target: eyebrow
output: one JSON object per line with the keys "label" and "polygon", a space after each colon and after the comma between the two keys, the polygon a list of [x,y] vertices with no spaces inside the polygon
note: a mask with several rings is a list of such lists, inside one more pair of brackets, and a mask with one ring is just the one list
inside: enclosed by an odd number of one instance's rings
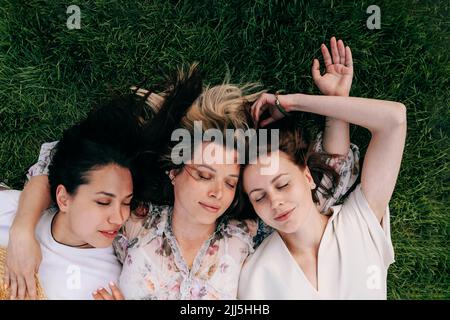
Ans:
{"label": "eyebrow", "polygon": [[[198,167],[203,167],[208,169],[214,172],[215,174],[217,171],[215,169],[207,165],[203,164],[199,164]],[[231,174],[227,176],[238,178],[239,180],[239,175],[233,174]]]}
{"label": "eyebrow", "polygon": [[[286,173],[282,173],[273,178],[270,182],[271,184],[279,178],[284,175],[289,175]],[[262,191],[264,189],[260,188],[256,188],[258,189],[253,189],[252,191],[248,193],[248,195],[249,197],[251,193],[258,191]]]}
{"label": "eyebrow", "polygon": [[279,178],[284,175],[289,175],[286,173],[282,173],[272,179],[270,182],[271,183],[272,183]]}
{"label": "eyebrow", "polygon": [[[106,191],[103,191],[95,193],[97,194],[101,194],[114,198],[116,198],[116,195],[112,193],[104,192]],[[133,193],[130,194],[124,198],[129,198],[133,196]]]}

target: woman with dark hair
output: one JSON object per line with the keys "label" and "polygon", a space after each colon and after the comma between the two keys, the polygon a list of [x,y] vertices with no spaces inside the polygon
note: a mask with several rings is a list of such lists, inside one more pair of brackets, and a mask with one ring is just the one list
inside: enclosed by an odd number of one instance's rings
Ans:
{"label": "woman with dark hair", "polygon": [[[241,193],[239,181],[241,167],[235,159],[239,157],[234,143],[232,148],[208,140],[192,145],[191,151],[184,155],[182,163],[176,163],[172,157],[177,151],[178,142],[172,141],[172,134],[178,129],[184,129],[190,137],[195,137],[196,121],[200,121],[203,127],[202,134],[209,129],[217,129],[225,135],[226,129],[248,129],[249,125],[245,107],[251,105],[262,93],[246,94],[248,87],[241,88],[226,83],[218,86],[203,88],[201,79],[195,67],[186,74],[180,74],[156,105],[154,117],[148,122],[142,135],[142,147],[134,163],[139,173],[136,177],[136,200],[140,201],[114,242],[116,253],[123,266],[119,284],[126,299],[236,299],[239,276],[243,262],[253,249],[257,223],[232,219],[239,210]],[[348,124],[340,123],[340,128],[331,136],[325,133],[324,142],[330,152],[348,155]],[[335,79],[324,83],[338,84],[338,88],[350,89],[352,72],[347,74],[335,73]],[[230,163],[212,163],[204,156],[213,150],[235,160]],[[94,296],[99,299],[124,298],[114,286],[113,297],[104,289],[95,292]],[[338,171],[348,181],[354,177],[348,169],[351,164],[345,164],[346,171]],[[348,186],[345,182],[335,193],[336,198],[346,190]],[[30,223],[22,220],[21,240],[30,236],[23,236],[24,224],[29,228]],[[325,131],[335,129],[339,121],[334,121]],[[239,139],[238,132],[230,138],[235,141]],[[331,151],[339,144],[338,152]],[[345,78],[344,84],[338,81]]]}
{"label": "woman with dark hair", "polygon": [[[44,295],[49,299],[90,299],[92,291],[112,281],[117,281],[121,268],[112,248],[112,243],[122,225],[130,215],[130,204],[133,194],[133,186],[131,164],[134,148],[127,141],[136,139],[139,128],[133,106],[126,102],[128,108],[123,107],[125,102],[132,98],[120,98],[92,111],[84,120],[65,131],[62,138],[53,150],[53,156],[49,166],[48,177],[51,197],[55,205],[46,210],[41,214],[34,234],[39,241],[42,254],[42,262],[37,272]],[[4,246],[8,244],[9,229],[16,212],[20,191],[12,190],[0,191],[0,245]]]}

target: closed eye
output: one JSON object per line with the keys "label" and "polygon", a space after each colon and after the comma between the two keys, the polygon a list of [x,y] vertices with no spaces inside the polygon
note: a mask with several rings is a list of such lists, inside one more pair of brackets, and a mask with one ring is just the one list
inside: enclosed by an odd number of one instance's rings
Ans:
{"label": "closed eye", "polygon": [[255,198],[255,202],[258,202],[262,200],[265,196],[266,195],[262,195],[260,198],[256,199]]}
{"label": "closed eye", "polygon": [[233,189],[237,186],[235,184],[229,183],[227,182],[226,184],[232,189]]}
{"label": "closed eye", "polygon": [[102,206],[106,206],[110,204],[109,202],[104,202],[96,201],[96,203]]}
{"label": "closed eye", "polygon": [[282,189],[288,186],[290,184],[288,183],[285,184],[281,186],[277,187],[277,189]]}
{"label": "closed eye", "polygon": [[210,175],[206,173],[206,174],[198,170],[197,169],[197,173],[200,178],[200,179],[207,180],[211,180],[212,176],[211,178],[211,175]]}

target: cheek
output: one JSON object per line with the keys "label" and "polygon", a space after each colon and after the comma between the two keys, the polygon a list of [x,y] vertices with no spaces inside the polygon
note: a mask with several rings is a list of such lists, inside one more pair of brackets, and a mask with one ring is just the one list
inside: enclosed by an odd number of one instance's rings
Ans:
{"label": "cheek", "polygon": [[223,195],[225,195],[222,200],[225,208],[226,206],[227,208],[231,206],[233,202],[235,195],[235,190],[227,190],[225,194]]}
{"label": "cheek", "polygon": [[131,208],[132,207],[128,206],[127,205],[126,210],[124,217],[124,224],[127,219],[128,221],[129,216],[130,218],[131,212]]}
{"label": "cheek", "polygon": [[88,205],[84,204],[83,206],[78,206],[75,211],[72,212],[70,220],[73,227],[77,233],[82,234],[87,234],[97,230],[101,226],[105,224],[107,219],[106,218],[107,215],[105,211],[98,207],[94,205]]}
{"label": "cheek", "polygon": [[258,215],[259,216],[262,218],[266,217],[270,211],[270,207],[269,202],[265,199],[259,202],[251,201],[250,202],[253,208]]}
{"label": "cheek", "polygon": [[184,205],[189,205],[189,203],[197,202],[195,200],[202,196],[206,192],[205,187],[205,183],[202,183],[189,178],[190,177],[180,177],[175,183],[174,187],[174,191],[175,199],[184,203]]}
{"label": "cheek", "polygon": [[258,216],[267,224],[268,221],[270,221],[270,218],[272,214],[272,211],[270,207],[267,203],[263,203],[265,204],[262,204],[254,206],[254,208]]}

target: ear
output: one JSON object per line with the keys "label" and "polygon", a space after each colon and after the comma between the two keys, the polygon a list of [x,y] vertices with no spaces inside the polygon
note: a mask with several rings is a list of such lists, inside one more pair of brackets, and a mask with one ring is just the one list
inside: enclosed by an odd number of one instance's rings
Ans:
{"label": "ear", "polygon": [[316,187],[316,185],[313,178],[311,173],[308,167],[309,166],[305,166],[305,169],[303,171],[305,177],[307,181],[310,186],[311,189],[315,189]]}
{"label": "ear", "polygon": [[56,199],[58,207],[59,208],[61,212],[68,212],[70,205],[70,196],[66,189],[63,185],[58,185],[57,189],[56,190]]}
{"label": "ear", "polygon": [[172,185],[176,184],[175,183],[175,179],[178,174],[179,174],[180,170],[181,169],[171,169],[168,173],[169,178],[171,181]]}

